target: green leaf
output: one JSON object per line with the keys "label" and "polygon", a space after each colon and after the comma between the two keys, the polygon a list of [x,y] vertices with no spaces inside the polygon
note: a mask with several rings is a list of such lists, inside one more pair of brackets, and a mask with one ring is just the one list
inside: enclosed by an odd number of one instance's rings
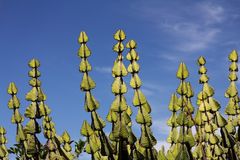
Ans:
{"label": "green leaf", "polygon": [[178,69],[177,74],[177,78],[178,78],[182,80],[186,79],[189,75],[189,74],[188,70],[186,66],[183,62],[181,62]]}
{"label": "green leaf", "polygon": [[168,108],[169,110],[175,112],[179,110],[180,109],[179,105],[177,105],[178,98],[176,94],[174,94],[176,93],[172,94],[170,102]]}
{"label": "green leaf", "polygon": [[37,100],[38,98],[38,92],[36,87],[34,87],[30,90],[32,91],[29,91],[26,95],[26,100],[28,101],[32,101],[33,102]]}
{"label": "green leaf", "polygon": [[7,89],[8,94],[13,95],[13,94],[17,94],[18,90],[14,82],[12,82],[9,84],[8,91]]}
{"label": "green leaf", "polygon": [[123,30],[119,29],[121,30],[117,30],[117,31],[114,35],[114,39],[120,41],[124,40],[126,37],[126,36]]}
{"label": "green leaf", "polygon": [[125,97],[122,95],[118,95],[116,96],[115,97],[115,98],[111,106],[111,110],[115,111],[116,112],[121,112],[127,110],[128,107],[127,104]]}
{"label": "green leaf", "polygon": [[87,112],[90,112],[99,108],[99,103],[98,102],[94,97],[88,90],[85,95],[85,102],[84,107]]}
{"label": "green leaf", "polygon": [[81,31],[78,39],[79,44],[80,43],[86,43],[88,41],[88,37],[86,33],[82,31],[82,33]]}
{"label": "green leaf", "polygon": [[222,115],[218,112],[216,112],[216,118],[218,127],[222,127],[221,128],[225,126],[226,124],[227,126],[227,122]]}
{"label": "green leaf", "polygon": [[152,122],[150,114],[147,112],[146,111],[143,107],[142,109],[139,109],[136,117],[136,122],[140,124],[145,124],[150,123],[151,125]]}
{"label": "green leaf", "polygon": [[81,90],[86,91],[88,91],[95,88],[96,84],[95,83],[90,76],[85,73],[84,72],[81,84]]}
{"label": "green leaf", "polygon": [[91,51],[87,46],[86,44],[82,44],[79,49],[78,52],[78,56],[82,58],[86,58],[90,56],[91,55]]}
{"label": "green leaf", "polygon": [[229,55],[229,57],[228,57],[230,61],[235,62],[239,61],[238,60],[238,54],[236,50],[233,50]]}
{"label": "green leaf", "polygon": [[112,69],[112,73],[115,77],[126,76],[128,73],[126,68],[122,61],[118,60],[117,62],[116,60]]}
{"label": "green leaf", "polygon": [[87,72],[88,72],[92,70],[92,68],[90,64],[87,59],[82,59],[80,64],[79,67],[79,71],[84,72],[82,73]]}
{"label": "green leaf", "polygon": [[113,84],[112,85],[112,92],[116,94],[123,94],[127,92],[127,87],[124,81],[122,81],[120,77],[116,77],[114,80]]}
{"label": "green leaf", "polygon": [[145,104],[147,101],[145,96],[142,92],[141,90],[135,90],[134,92],[133,105],[135,106],[139,106]]}
{"label": "green leaf", "polygon": [[203,65],[205,65],[206,61],[204,57],[202,56],[201,55],[198,59],[198,64],[202,66]]}
{"label": "green leaf", "polygon": [[89,137],[94,133],[91,127],[86,120],[84,120],[81,128],[81,134],[86,137]]}
{"label": "green leaf", "polygon": [[39,60],[35,59],[31,59],[33,60],[30,60],[28,64],[29,66],[29,67],[33,68],[37,68],[40,67],[40,63]]}

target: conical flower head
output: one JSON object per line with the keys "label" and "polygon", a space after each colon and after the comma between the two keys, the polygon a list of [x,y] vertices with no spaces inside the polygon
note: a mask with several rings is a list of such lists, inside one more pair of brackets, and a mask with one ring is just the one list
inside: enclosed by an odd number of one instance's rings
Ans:
{"label": "conical flower head", "polygon": [[178,69],[177,74],[177,78],[178,78],[182,80],[186,79],[189,75],[189,73],[187,68],[185,64],[186,63],[181,62]]}

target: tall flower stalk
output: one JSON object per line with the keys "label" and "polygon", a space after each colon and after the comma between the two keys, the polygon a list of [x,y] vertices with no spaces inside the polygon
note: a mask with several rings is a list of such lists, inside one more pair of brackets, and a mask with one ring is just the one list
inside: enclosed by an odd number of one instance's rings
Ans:
{"label": "tall flower stalk", "polygon": [[13,114],[11,120],[12,123],[16,124],[17,127],[16,132],[16,140],[17,142],[21,147],[23,151],[22,155],[20,155],[23,160],[26,160],[30,158],[27,154],[27,141],[26,136],[24,132],[22,123],[24,120],[24,118],[19,111],[20,105],[20,101],[17,96],[18,90],[15,84],[16,83],[11,82],[9,85],[7,92],[11,97],[11,98],[8,103],[8,108],[13,110]]}
{"label": "tall flower stalk", "polygon": [[144,159],[149,160],[153,160],[157,159],[157,152],[154,148],[154,146],[157,142],[151,130],[152,120],[150,115],[151,111],[151,108],[145,96],[141,90],[142,83],[141,80],[138,75],[140,68],[140,67],[137,61],[139,60],[139,56],[137,52],[136,51],[137,44],[134,40],[130,40],[127,44],[126,48],[129,48],[129,51],[126,57],[130,62],[129,66],[128,67],[128,71],[132,76],[130,81],[130,85],[134,90],[133,105],[138,108],[138,112],[137,114],[136,121],[141,127],[141,136],[139,140],[139,149],[144,156]]}
{"label": "tall flower stalk", "polygon": [[[85,32],[81,32],[78,40],[80,44],[80,49],[79,47],[78,55],[81,59],[81,62],[79,67],[79,71],[83,73],[83,75],[81,85],[81,90],[86,93],[85,94],[85,100],[84,107],[86,111],[86,112],[90,112],[92,121],[91,124],[91,128],[90,130],[88,123],[84,122],[82,130],[82,135],[86,136],[88,141],[87,146],[91,145],[90,146],[90,150],[87,152],[91,154],[93,159],[104,158],[111,160],[115,159],[114,158],[113,155],[114,152],[111,144],[103,130],[106,124],[105,123],[103,119],[98,115],[97,110],[99,107],[99,103],[94,97],[91,91],[93,89],[97,86],[96,85],[92,78],[90,77],[89,72],[93,69],[88,61],[88,58],[91,54],[91,52],[87,45],[88,39],[88,37]],[[98,138],[100,143],[99,142],[99,146],[89,141],[93,141],[97,138]],[[91,129],[94,131],[95,132],[90,132]],[[97,149],[94,148],[96,147]]]}

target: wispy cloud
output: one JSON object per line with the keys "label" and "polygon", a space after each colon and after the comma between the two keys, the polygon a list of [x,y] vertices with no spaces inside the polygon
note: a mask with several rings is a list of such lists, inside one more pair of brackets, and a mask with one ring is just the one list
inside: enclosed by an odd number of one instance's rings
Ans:
{"label": "wispy cloud", "polygon": [[152,5],[143,5],[138,11],[142,13],[142,18],[154,24],[153,26],[159,29],[159,33],[166,34],[171,40],[171,50],[176,54],[173,56],[164,55],[160,58],[165,58],[168,60],[175,61],[176,59],[172,57],[176,56],[177,58],[180,54],[178,53],[188,53],[184,55],[187,57],[189,53],[194,53],[205,50],[211,48],[215,44],[219,43],[219,36],[222,32],[222,27],[224,23],[232,18],[226,10],[227,10],[224,6],[218,3],[209,2],[205,1],[194,3],[189,3],[189,7],[181,7],[182,3],[178,3],[180,7],[176,6],[176,4],[173,12],[173,4],[163,3],[152,3]]}
{"label": "wispy cloud", "polygon": [[156,119],[152,121],[154,122],[152,126],[153,132],[159,135],[167,136],[169,133],[171,128],[165,123],[167,123],[167,119]]}
{"label": "wispy cloud", "polygon": [[163,147],[164,147],[165,152],[170,148],[170,144],[167,142],[165,141],[167,140],[158,140],[156,146],[155,146],[158,151]]}
{"label": "wispy cloud", "polygon": [[95,69],[97,72],[104,73],[109,73],[107,74],[111,73],[111,69],[112,71],[111,67],[95,67]]}

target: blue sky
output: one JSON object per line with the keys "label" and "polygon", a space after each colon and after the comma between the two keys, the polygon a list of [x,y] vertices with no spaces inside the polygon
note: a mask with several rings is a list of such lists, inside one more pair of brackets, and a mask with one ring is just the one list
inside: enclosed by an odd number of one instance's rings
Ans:
{"label": "blue sky", "polygon": [[[89,46],[93,53],[90,59],[93,69],[91,75],[98,85],[93,93],[100,102],[99,114],[105,118],[114,97],[110,87],[113,80],[111,76],[111,68],[116,55],[112,50],[112,45],[116,43],[113,38],[114,32],[118,29],[123,29],[127,36],[127,40],[133,39],[137,41],[141,68],[140,75],[143,81],[143,91],[146,95],[152,107],[153,129],[155,135],[162,145],[169,131],[165,124],[170,113],[167,109],[170,95],[174,92],[179,82],[175,77],[179,62],[183,61],[187,64],[190,74],[189,80],[195,89],[195,93],[199,92],[198,78],[196,61],[199,56],[204,55],[207,60],[208,75],[210,76],[210,83],[216,90],[215,96],[221,103],[224,108],[227,102],[224,96],[224,92],[228,85],[228,64],[227,56],[231,50],[240,48],[239,30],[240,26],[240,2],[236,0],[194,1],[186,0],[180,1],[174,0],[169,2],[156,0],[148,1],[141,0],[135,1],[79,1],[75,0],[67,1],[34,1],[0,0],[0,86],[0,124],[4,126],[8,132],[9,145],[14,143],[15,126],[10,123],[12,113],[7,107],[8,96],[6,90],[9,82],[13,81],[18,85],[21,102],[21,111],[24,112],[28,104],[24,99],[25,95],[30,89],[28,85],[28,61],[33,58],[41,60],[41,68],[43,88],[48,97],[47,103],[52,110],[53,120],[56,124],[58,135],[67,130],[74,140],[78,139],[80,135],[80,128],[84,119],[89,120],[89,114],[86,114],[83,108],[84,95],[80,90],[81,75],[78,71],[79,60],[77,56],[78,45],[77,40],[80,31],[86,31],[90,39]],[[131,105],[132,91],[129,87],[128,101]],[[139,136],[139,128],[134,125],[133,129]],[[105,131],[109,133],[110,123]],[[125,81],[129,83],[129,76]],[[134,113],[132,120],[136,119]],[[136,108],[132,108],[135,114]],[[195,106],[195,97],[193,101]]]}

